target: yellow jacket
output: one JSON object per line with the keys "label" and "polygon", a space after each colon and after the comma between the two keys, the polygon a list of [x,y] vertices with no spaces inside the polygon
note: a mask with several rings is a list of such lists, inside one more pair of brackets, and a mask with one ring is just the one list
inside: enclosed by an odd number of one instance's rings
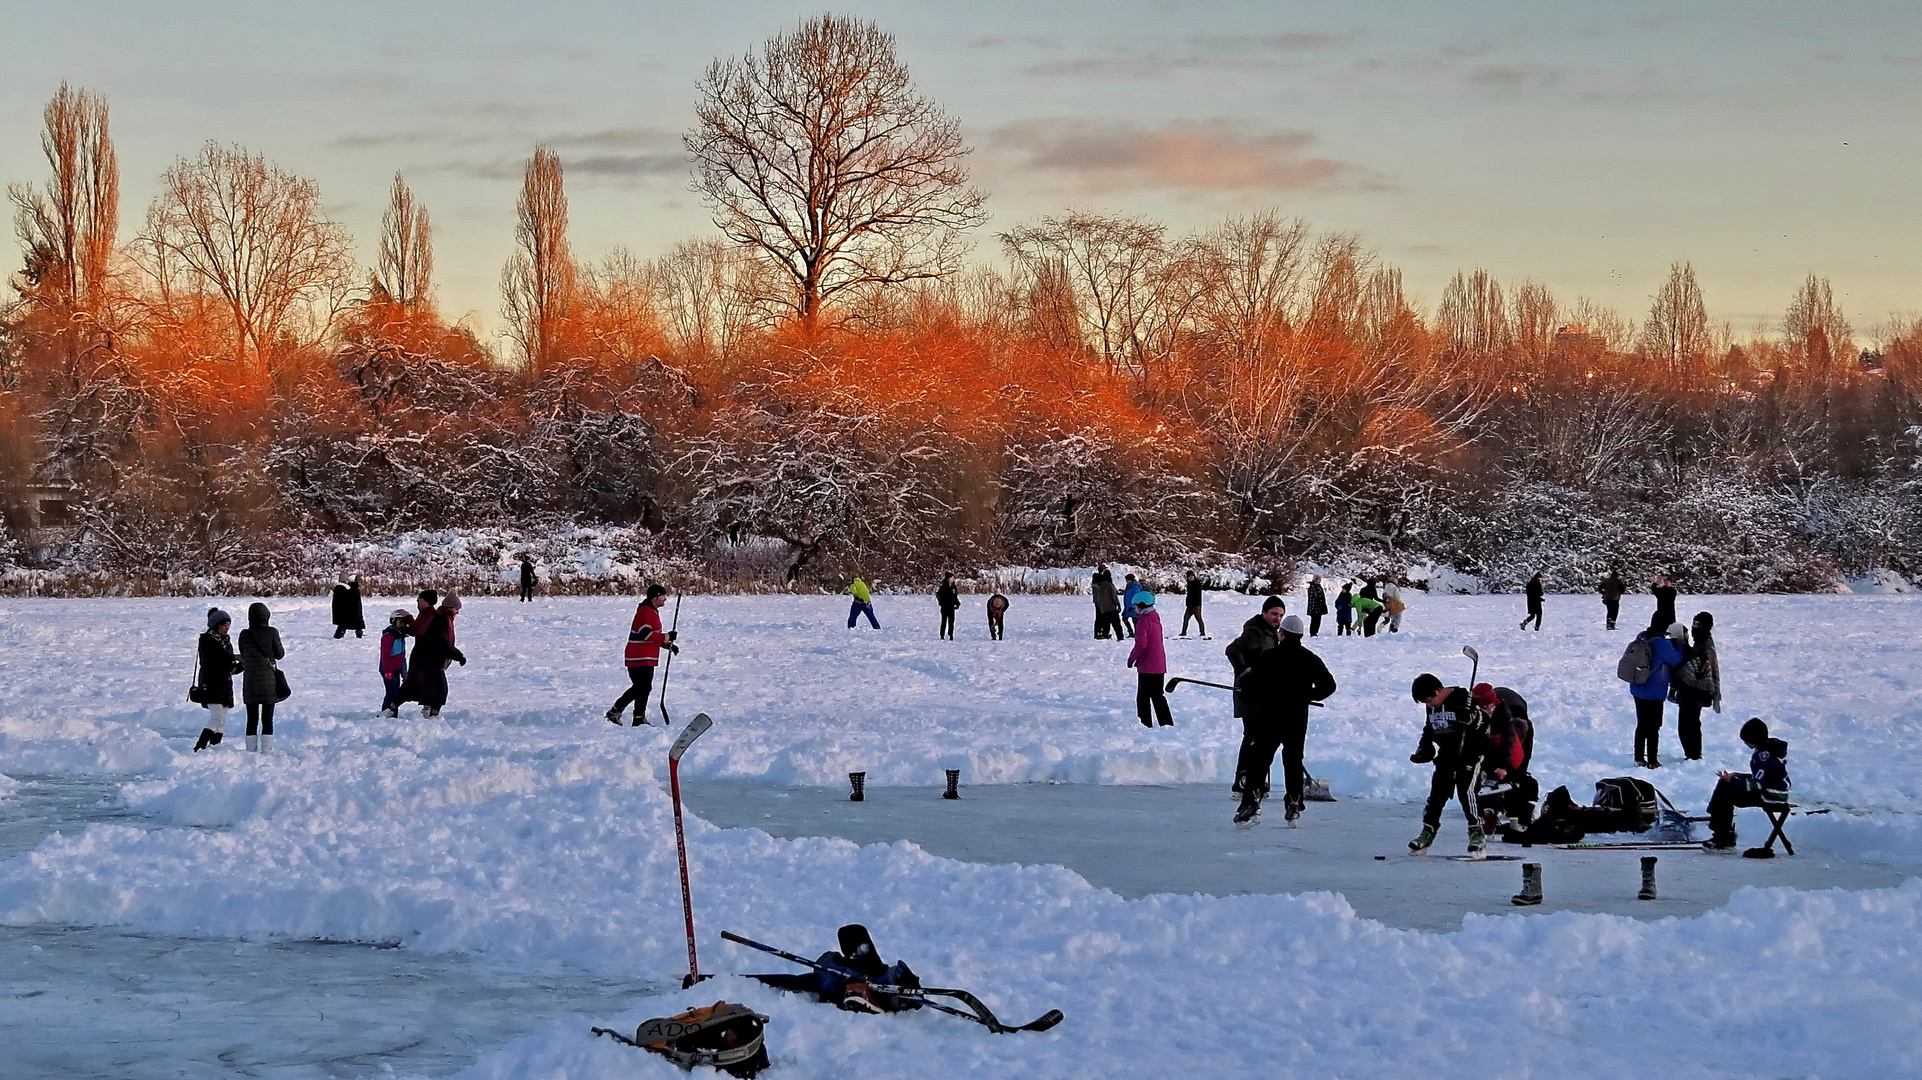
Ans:
{"label": "yellow jacket", "polygon": [[861,603],[869,603],[871,595],[868,587],[862,579],[856,578],[850,588],[850,592],[854,600]]}

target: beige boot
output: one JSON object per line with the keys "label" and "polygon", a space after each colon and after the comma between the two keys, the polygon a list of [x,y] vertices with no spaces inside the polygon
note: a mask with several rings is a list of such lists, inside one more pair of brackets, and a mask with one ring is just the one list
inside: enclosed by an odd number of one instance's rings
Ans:
{"label": "beige boot", "polygon": [[273,736],[270,734],[263,734],[259,736],[259,751],[263,753],[267,753],[272,751],[272,744]]}
{"label": "beige boot", "polygon": [[245,740],[246,745],[245,749],[250,752],[255,752],[259,750],[259,737],[256,735],[246,735]]}

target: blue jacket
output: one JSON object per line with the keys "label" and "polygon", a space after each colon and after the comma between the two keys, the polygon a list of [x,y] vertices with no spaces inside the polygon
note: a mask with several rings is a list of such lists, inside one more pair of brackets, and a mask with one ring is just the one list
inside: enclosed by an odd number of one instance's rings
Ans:
{"label": "blue jacket", "polygon": [[1787,745],[1782,739],[1769,738],[1764,740],[1761,746],[1754,749],[1750,762],[1751,775],[1759,788],[1784,800],[1791,785],[1786,769]]}
{"label": "blue jacket", "polygon": [[1630,686],[1631,695],[1637,699],[1663,701],[1667,699],[1673,669],[1682,663],[1683,657],[1681,649],[1663,633],[1646,629],[1640,636],[1651,643],[1651,659],[1650,676],[1645,683]]}
{"label": "blue jacket", "polygon": [[1138,594],[1145,590],[1145,586],[1138,580],[1129,583],[1122,596],[1122,614],[1127,617],[1135,616],[1134,601]]}

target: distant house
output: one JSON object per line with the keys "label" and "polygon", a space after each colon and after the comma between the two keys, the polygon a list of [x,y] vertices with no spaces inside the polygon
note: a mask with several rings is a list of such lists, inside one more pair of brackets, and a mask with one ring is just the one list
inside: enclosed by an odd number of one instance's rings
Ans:
{"label": "distant house", "polygon": [[50,529],[70,527],[75,524],[75,512],[78,494],[77,489],[71,482],[58,480],[32,482],[27,488],[25,504],[29,529]]}

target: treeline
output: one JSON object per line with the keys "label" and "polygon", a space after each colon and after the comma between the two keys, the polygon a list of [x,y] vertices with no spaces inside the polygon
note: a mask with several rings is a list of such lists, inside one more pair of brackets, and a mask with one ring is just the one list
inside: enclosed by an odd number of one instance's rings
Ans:
{"label": "treeline", "polygon": [[[676,556],[736,565],[735,551],[782,545],[766,573],[806,585],[861,569],[905,581],[949,567],[1236,560],[1284,570],[1303,558],[1391,572],[1427,561],[1510,587],[1539,568],[1561,585],[1585,586],[1612,564],[1631,574],[1667,571],[1693,591],[1820,588],[1873,566],[1922,573],[1922,324],[1884,328],[1865,349],[1819,276],[1800,283],[1774,333],[1740,341],[1711,322],[1692,268],[1678,263],[1640,321],[1478,271],[1456,275],[1432,313],[1416,309],[1398,275],[1355,238],[1261,212],[1185,237],[1143,218],[1072,212],[1000,233],[1000,269],[960,263],[958,237],[981,220],[953,122],[913,91],[885,33],[830,15],[709,69],[688,147],[721,235],[681,243],[656,259],[572,255],[562,161],[543,146],[529,160],[502,300],[511,345],[498,352],[436,311],[430,217],[397,175],[371,268],[359,266],[313,184],[242,148],[209,145],[169,170],[139,229],[122,229],[107,103],[64,86],[46,109],[47,180],[9,188],[26,261],[0,323],[0,439],[9,562],[64,561],[103,573],[242,572],[283,559],[290,535],[388,535],[407,529],[545,520],[641,524]],[[782,121],[824,86],[858,98],[868,131]],[[845,184],[779,172],[784,159],[839,162]],[[36,501],[65,491],[65,528],[32,531]]]}

